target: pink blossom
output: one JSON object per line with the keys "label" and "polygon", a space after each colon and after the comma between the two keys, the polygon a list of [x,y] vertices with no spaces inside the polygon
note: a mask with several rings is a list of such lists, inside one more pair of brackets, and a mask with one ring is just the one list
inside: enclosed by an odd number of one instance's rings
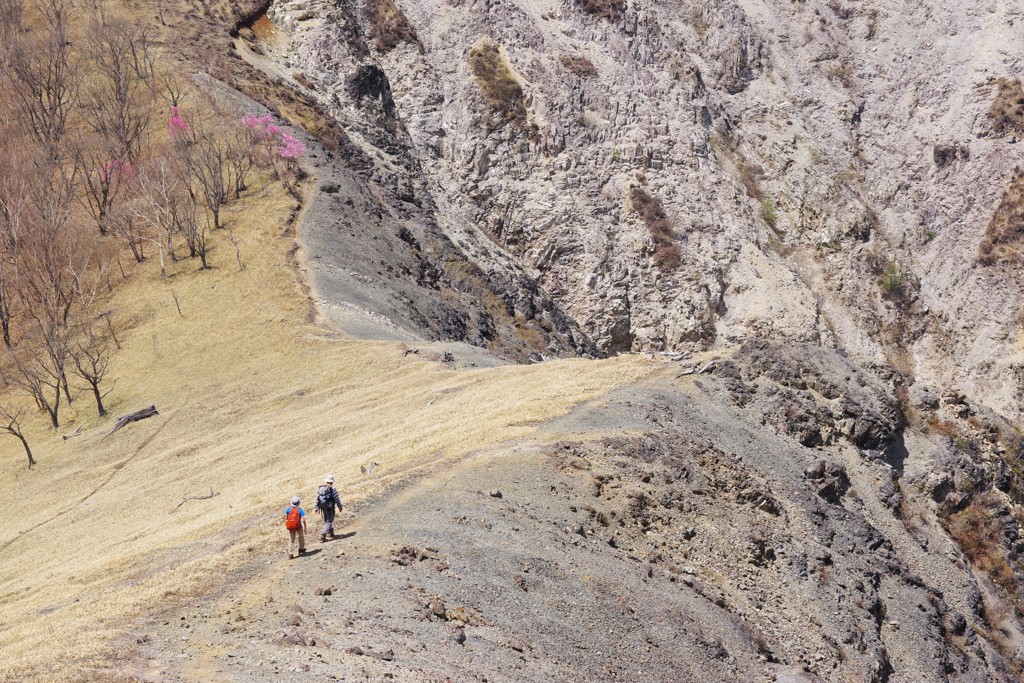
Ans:
{"label": "pink blossom", "polygon": [[171,115],[167,124],[169,132],[172,137],[175,137],[188,131],[189,130],[189,126],[185,119],[181,116],[178,106],[171,106]]}
{"label": "pink blossom", "polygon": [[305,151],[305,144],[294,137],[286,133],[281,133],[281,145],[278,150],[279,157],[286,159],[297,159],[302,156]]}
{"label": "pink blossom", "polygon": [[270,114],[262,116],[247,115],[242,119],[243,126],[252,130],[257,140],[265,140],[273,138],[280,134],[280,128],[272,122],[273,120]]}
{"label": "pink blossom", "polygon": [[134,175],[135,171],[130,162],[122,159],[114,159],[102,165],[99,169],[99,176],[102,183],[111,183],[119,181],[125,177],[129,177]]}

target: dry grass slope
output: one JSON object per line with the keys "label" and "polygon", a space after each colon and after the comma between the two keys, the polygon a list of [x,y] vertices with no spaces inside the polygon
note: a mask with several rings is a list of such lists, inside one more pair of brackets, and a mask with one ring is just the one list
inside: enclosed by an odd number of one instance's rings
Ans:
{"label": "dry grass slope", "polygon": [[[309,322],[310,304],[295,273],[291,239],[280,237],[295,201],[274,184],[228,209],[247,268],[240,272],[232,265],[233,251],[221,234],[214,234],[211,262],[222,267],[197,273],[191,260],[179,262],[167,281],[159,280],[154,264],[131,277],[112,303],[122,323],[123,348],[115,358],[110,376],[120,378],[109,404],[114,417],[154,402],[162,414],[102,439],[114,419],[99,420],[84,397],[67,413],[66,434],[81,425],[83,434],[65,441],[36,416],[27,430],[40,464],[30,472],[15,439],[0,440],[0,457],[5,471],[0,496],[25,512],[10,516],[0,538],[0,681],[82,680],[106,669],[133,618],[178,603],[209,589],[254,553],[283,551],[278,509],[295,492],[309,496],[326,471],[334,473],[351,509],[397,481],[429,470],[434,464],[529,435],[542,423],[581,402],[647,374],[646,363],[632,358],[598,362],[572,361],[457,372],[403,353],[399,344],[351,341]],[[372,480],[360,476],[359,465],[373,459],[381,464]],[[206,494],[212,489],[218,496],[179,504],[184,497]],[[182,315],[177,312],[172,293],[181,301]]]}

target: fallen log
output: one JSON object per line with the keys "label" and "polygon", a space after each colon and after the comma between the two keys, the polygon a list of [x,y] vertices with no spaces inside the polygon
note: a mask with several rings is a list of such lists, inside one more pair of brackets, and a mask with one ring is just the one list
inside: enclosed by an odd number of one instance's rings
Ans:
{"label": "fallen log", "polygon": [[203,500],[210,499],[219,494],[219,492],[215,492],[211,487],[210,494],[201,496],[189,496],[183,497],[181,502],[177,505],[175,509],[179,508],[186,502],[190,500]]}
{"label": "fallen log", "polygon": [[130,423],[139,421],[159,414],[154,405],[148,407],[120,417],[117,421],[115,425],[103,438],[109,436]]}

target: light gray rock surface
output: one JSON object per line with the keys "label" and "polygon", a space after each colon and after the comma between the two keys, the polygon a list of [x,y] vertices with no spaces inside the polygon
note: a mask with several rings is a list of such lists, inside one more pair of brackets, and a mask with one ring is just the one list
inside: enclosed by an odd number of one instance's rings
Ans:
{"label": "light gray rock surface", "polygon": [[[1024,49],[1018,35],[1024,15],[1013,3],[957,4],[930,2],[622,2],[626,10],[610,19],[583,11],[594,3],[565,0],[397,0],[419,41],[381,50],[366,2],[275,3],[270,13],[291,35],[283,63],[303,76],[374,163],[373,178],[400,195],[430,196],[428,211],[443,232],[487,272],[523,267],[605,352],[705,348],[754,336],[840,347],[864,361],[888,362],[934,386],[957,386],[1008,415],[1020,416],[1024,358],[1020,337],[1021,281],[1018,264],[978,266],[978,245],[1022,152],[1013,135],[995,133],[988,115],[998,77],[1020,74]],[[485,36],[496,42],[523,91],[526,117],[522,127],[493,116],[468,63],[470,48]],[[663,202],[681,259],[674,268],[659,268],[653,257],[655,241],[626,198],[633,184]],[[900,282],[900,295],[888,297],[881,281],[890,263]]]}

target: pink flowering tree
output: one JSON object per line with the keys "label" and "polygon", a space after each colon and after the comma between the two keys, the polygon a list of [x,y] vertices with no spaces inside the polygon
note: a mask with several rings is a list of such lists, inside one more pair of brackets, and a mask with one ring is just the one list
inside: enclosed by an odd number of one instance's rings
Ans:
{"label": "pink flowering tree", "polygon": [[187,135],[190,130],[189,124],[181,114],[179,106],[171,106],[171,114],[168,120],[167,125],[168,131],[170,136],[175,139],[180,139]]}
{"label": "pink flowering tree", "polygon": [[305,152],[305,144],[296,138],[286,133],[282,133],[280,144],[278,148],[278,156],[283,159],[288,163],[290,168],[294,167]]}
{"label": "pink flowering tree", "polygon": [[278,125],[270,114],[259,116],[249,115],[242,118],[242,128],[250,138],[253,150],[259,150],[258,156],[273,169],[276,177],[280,177],[277,162],[282,160],[285,164],[285,169],[294,173],[297,169],[299,161],[306,151],[306,146],[301,140],[286,132]]}

